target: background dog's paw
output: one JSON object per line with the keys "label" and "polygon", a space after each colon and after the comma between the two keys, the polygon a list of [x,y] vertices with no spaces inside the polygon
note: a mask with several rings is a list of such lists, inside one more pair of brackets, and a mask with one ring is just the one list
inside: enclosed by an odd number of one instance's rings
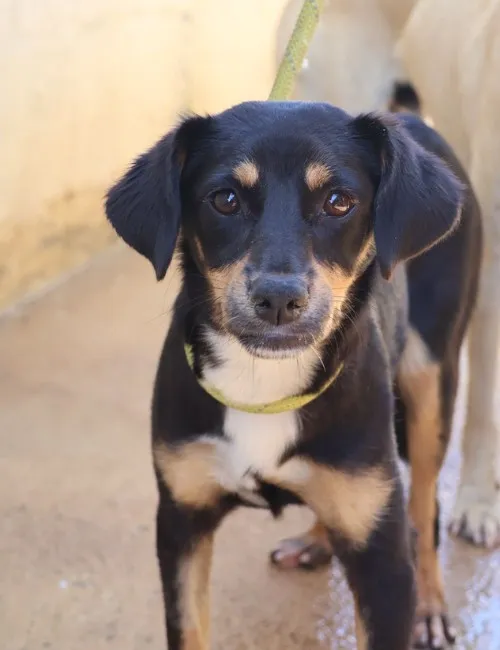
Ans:
{"label": "background dog's paw", "polygon": [[461,537],[476,545],[491,549],[500,544],[500,488],[496,488],[489,496],[477,487],[462,486],[459,491],[449,527],[450,532],[454,535]]}

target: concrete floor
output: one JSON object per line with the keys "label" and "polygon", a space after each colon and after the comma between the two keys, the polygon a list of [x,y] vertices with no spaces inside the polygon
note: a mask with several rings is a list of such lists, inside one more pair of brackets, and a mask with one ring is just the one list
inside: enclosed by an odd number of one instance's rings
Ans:
{"label": "concrete floor", "polygon": [[[119,247],[94,261],[89,267],[43,297],[0,319],[0,649],[5,650],[144,650],[165,648],[160,593],[153,546],[153,516],[156,499],[149,454],[148,409],[155,364],[168,320],[165,310],[176,279],[157,285],[147,263]],[[338,567],[315,574],[282,574],[267,564],[267,553],[279,538],[301,531],[311,518],[305,510],[292,508],[278,524],[264,513],[243,510],[227,520],[218,535],[214,571],[213,647],[222,650],[353,649],[350,600]],[[445,540],[443,549],[450,605],[461,633],[457,650],[500,650],[500,551],[487,554],[455,541]],[[447,513],[454,489],[459,461],[456,440],[441,484]]]}

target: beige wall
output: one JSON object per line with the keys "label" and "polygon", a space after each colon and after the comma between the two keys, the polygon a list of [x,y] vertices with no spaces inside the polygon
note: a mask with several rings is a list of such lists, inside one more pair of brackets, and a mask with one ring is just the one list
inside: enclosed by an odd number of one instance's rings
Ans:
{"label": "beige wall", "polygon": [[[323,13],[308,49],[306,66],[298,76],[294,94],[297,99],[313,101],[327,101],[353,114],[369,110],[384,110],[392,93],[394,80],[404,76],[394,52],[394,47],[402,27],[416,0],[325,0]],[[283,51],[304,0],[289,0],[278,34],[279,49]]]}
{"label": "beige wall", "polygon": [[178,113],[187,108],[201,112],[218,110],[244,99],[265,98],[274,77],[274,38],[285,0],[0,0],[0,197],[0,307],[83,260],[113,239],[102,214],[102,195],[109,182],[118,175],[131,158],[147,147],[176,120]]}

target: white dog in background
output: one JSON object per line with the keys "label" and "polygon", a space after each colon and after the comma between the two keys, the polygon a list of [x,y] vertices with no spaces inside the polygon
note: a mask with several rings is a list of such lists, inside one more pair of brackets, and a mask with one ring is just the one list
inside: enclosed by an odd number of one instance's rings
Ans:
{"label": "white dog in background", "polygon": [[[326,0],[324,13],[316,32],[296,88],[296,98],[317,101],[328,101],[354,113],[387,107],[396,79],[407,78],[413,83],[423,102],[424,111],[453,147],[468,171],[482,208],[485,239],[484,262],[477,307],[469,335],[469,375],[467,417],[463,437],[463,464],[460,485],[450,527],[452,532],[480,545],[492,547],[500,543],[500,405],[496,401],[500,393],[500,94],[500,0],[348,0]],[[277,55],[281,56],[303,0],[290,0],[282,19],[277,42]]]}

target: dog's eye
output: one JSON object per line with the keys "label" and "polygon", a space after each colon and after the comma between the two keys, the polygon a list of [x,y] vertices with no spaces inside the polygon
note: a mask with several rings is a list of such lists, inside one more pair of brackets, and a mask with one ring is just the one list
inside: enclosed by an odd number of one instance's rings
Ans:
{"label": "dog's eye", "polygon": [[328,194],[324,203],[323,209],[326,214],[330,216],[345,216],[352,208],[355,202],[348,195],[341,192],[333,191]]}
{"label": "dog's eye", "polygon": [[240,208],[240,203],[235,193],[231,190],[220,190],[211,195],[211,202],[214,208],[220,213],[224,215],[231,215],[236,213]]}

